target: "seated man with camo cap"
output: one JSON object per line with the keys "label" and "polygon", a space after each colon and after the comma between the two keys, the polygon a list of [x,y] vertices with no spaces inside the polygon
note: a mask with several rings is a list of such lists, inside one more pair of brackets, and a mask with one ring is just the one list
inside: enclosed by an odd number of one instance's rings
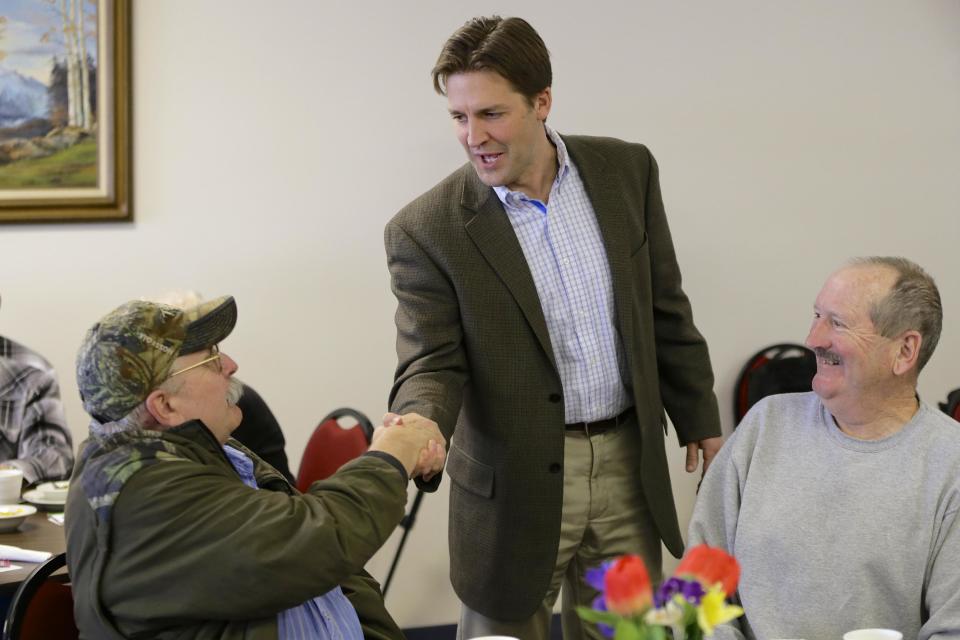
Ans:
{"label": "seated man with camo cap", "polygon": [[289,638],[400,638],[404,637],[385,609],[377,583],[361,569],[403,517],[410,475],[432,476],[444,466],[444,440],[435,424],[414,414],[388,417],[390,426],[377,428],[370,451],[300,495],[283,476],[229,436],[242,419],[236,404],[243,386],[233,377],[238,365],[217,347],[232,331],[238,314],[233,297],[222,297],[186,310],[144,301],[127,302],[90,328],[78,354],[77,377],[85,408],[92,417],[89,439],[82,444],[66,509],[67,557],[74,589],[76,620],[83,638],[131,637],[228,639]]}

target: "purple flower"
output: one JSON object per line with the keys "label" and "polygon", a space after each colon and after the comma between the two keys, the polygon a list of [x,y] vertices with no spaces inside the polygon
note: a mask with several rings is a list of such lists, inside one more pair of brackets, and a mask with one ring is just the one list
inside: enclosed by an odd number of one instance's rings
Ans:
{"label": "purple flower", "polygon": [[588,569],[585,573],[585,581],[593,588],[603,593],[605,589],[605,577],[608,570],[614,563],[614,561],[606,561],[596,568]]}
{"label": "purple flower", "polygon": [[[594,610],[604,612],[608,611],[604,596],[601,594],[594,599],[591,606]],[[614,629],[606,624],[597,622],[598,629],[606,638],[614,638]]]}
{"label": "purple flower", "polygon": [[654,607],[661,608],[671,601],[675,595],[679,595],[692,605],[699,605],[701,599],[706,593],[699,581],[694,580],[690,581],[672,577],[661,584],[654,595]]}
{"label": "purple flower", "polygon": [[603,594],[596,596],[592,602],[591,606],[594,610],[602,612],[608,611],[605,600]]}

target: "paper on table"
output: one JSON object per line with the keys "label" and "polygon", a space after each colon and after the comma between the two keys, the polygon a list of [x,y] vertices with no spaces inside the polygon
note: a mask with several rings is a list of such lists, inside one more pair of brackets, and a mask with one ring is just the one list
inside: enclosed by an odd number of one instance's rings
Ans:
{"label": "paper on table", "polygon": [[52,513],[48,515],[48,520],[53,523],[63,527],[64,521],[65,513]]}
{"label": "paper on table", "polygon": [[30,550],[8,545],[0,545],[0,559],[5,559],[15,561],[30,562],[37,563],[42,562],[50,558],[52,554],[49,552]]}

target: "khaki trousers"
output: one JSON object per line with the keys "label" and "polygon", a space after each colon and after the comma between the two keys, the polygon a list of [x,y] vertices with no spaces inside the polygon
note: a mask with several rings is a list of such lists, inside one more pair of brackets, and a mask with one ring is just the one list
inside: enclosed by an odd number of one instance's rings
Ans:
{"label": "khaki trousers", "polygon": [[457,634],[458,640],[463,640],[486,635],[504,635],[526,640],[549,640],[552,609],[562,588],[563,597],[561,617],[564,640],[604,639],[594,625],[582,624],[574,609],[577,605],[589,606],[598,594],[584,580],[585,570],[599,566],[604,561],[625,553],[637,554],[644,558],[654,583],[661,579],[661,550],[660,539],[640,486],[638,465],[640,459],[641,437],[635,416],[616,429],[588,437],[584,432],[566,432],[564,459],[564,490],[561,531],[555,572],[541,606],[531,618],[519,622],[499,621],[482,615],[463,604]]}

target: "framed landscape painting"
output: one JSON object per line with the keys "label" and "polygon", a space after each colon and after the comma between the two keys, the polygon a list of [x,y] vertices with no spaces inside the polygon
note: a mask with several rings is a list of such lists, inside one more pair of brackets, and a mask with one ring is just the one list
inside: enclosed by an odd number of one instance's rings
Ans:
{"label": "framed landscape painting", "polygon": [[130,51],[130,0],[3,0],[0,4],[0,222],[24,222],[132,219],[131,196]]}

